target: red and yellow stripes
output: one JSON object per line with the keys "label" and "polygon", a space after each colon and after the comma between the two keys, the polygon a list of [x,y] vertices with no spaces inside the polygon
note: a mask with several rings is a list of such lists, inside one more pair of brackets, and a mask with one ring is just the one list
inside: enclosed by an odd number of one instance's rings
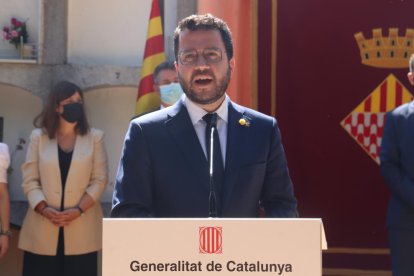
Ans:
{"label": "red and yellow stripes", "polygon": [[379,157],[382,135],[386,113],[404,103],[410,102],[413,98],[411,94],[393,74],[391,74],[383,81],[340,123],[344,128],[378,165],[380,162]]}
{"label": "red and yellow stripes", "polygon": [[159,64],[166,60],[164,50],[164,46],[162,25],[158,0],[152,0],[152,4],[148,27],[147,34],[147,38],[145,48],[143,64],[142,63],[141,77],[138,90],[135,115],[138,115],[149,112],[160,107],[160,99],[158,94],[153,90],[153,71]]}
{"label": "red and yellow stripes", "polygon": [[412,96],[408,90],[399,82],[393,74],[390,74],[365,100],[361,102],[353,112],[360,113],[367,112],[372,113],[387,112],[391,110],[404,103],[410,102],[412,100]]}

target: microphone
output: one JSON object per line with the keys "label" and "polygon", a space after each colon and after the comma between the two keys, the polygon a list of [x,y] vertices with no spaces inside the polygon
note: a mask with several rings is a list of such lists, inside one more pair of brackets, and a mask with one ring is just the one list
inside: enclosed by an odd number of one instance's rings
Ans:
{"label": "microphone", "polygon": [[217,199],[215,191],[216,189],[214,181],[214,161],[213,163],[214,157],[214,131],[217,131],[217,114],[213,113],[211,118],[210,129],[210,139],[209,143],[210,145],[209,150],[210,148],[209,155],[209,178],[210,182],[209,205],[209,217],[213,217],[211,218],[217,217]]}

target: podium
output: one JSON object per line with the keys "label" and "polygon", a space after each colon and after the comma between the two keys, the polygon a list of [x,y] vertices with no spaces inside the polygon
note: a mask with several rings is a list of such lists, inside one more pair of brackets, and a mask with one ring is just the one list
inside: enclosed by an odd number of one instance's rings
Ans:
{"label": "podium", "polygon": [[326,242],[321,219],[224,219],[220,218],[208,219],[179,219],[103,219],[102,276],[109,276],[148,275],[167,276],[196,275],[263,275],[318,276],[322,275],[322,249],[326,249]]}

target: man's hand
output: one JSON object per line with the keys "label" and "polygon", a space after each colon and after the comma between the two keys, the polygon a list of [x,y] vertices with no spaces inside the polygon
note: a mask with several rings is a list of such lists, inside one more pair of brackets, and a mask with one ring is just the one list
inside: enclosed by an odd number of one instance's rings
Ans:
{"label": "man's hand", "polygon": [[9,246],[9,239],[10,237],[6,235],[1,235],[0,238],[0,258],[1,258],[5,255],[8,250]]}

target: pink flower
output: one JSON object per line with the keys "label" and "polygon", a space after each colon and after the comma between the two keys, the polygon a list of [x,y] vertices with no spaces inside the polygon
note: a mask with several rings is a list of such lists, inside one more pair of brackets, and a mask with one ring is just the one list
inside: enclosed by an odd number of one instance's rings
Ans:
{"label": "pink flower", "polygon": [[23,24],[23,22],[16,19],[17,18],[12,18],[11,20],[11,24],[15,26],[16,27],[21,27]]}
{"label": "pink flower", "polygon": [[11,31],[11,36],[14,37],[18,37],[19,35],[20,34],[16,31],[15,30]]}
{"label": "pink flower", "polygon": [[5,26],[2,28],[3,32],[3,39],[7,40],[17,48],[18,48],[19,44],[23,41],[23,43],[27,43],[28,37],[29,36],[27,32],[26,23],[15,18],[11,18],[11,25],[9,26]]}

